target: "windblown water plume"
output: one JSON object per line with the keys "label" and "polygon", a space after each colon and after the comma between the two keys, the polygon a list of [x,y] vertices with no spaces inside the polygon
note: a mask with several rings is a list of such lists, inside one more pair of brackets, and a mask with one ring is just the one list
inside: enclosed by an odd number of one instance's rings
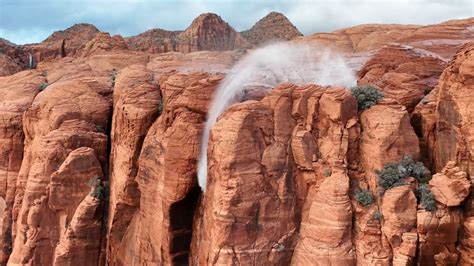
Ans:
{"label": "windblown water plume", "polygon": [[290,43],[275,43],[252,51],[234,66],[220,85],[217,90],[210,108],[202,139],[198,164],[198,179],[201,189],[205,191],[207,183],[207,151],[210,131],[216,122],[219,115],[231,104],[241,100],[246,90],[250,87],[264,88],[269,90],[283,82],[292,82],[298,84],[317,84],[325,86],[330,85],[349,87],[356,84],[355,74],[348,66],[343,57],[321,46],[312,46]]}

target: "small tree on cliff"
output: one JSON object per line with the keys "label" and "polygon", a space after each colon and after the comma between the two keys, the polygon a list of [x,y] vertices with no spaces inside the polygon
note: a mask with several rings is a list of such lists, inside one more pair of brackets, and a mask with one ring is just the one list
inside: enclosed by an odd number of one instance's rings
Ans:
{"label": "small tree on cliff", "polygon": [[384,98],[384,94],[378,90],[378,89],[373,86],[367,85],[361,85],[363,86],[359,86],[351,88],[351,92],[353,96],[357,99],[358,103],[358,107],[360,110],[364,110],[369,108],[375,105],[381,100]]}
{"label": "small tree on cliff", "polygon": [[410,177],[417,179],[419,185],[416,191],[417,198],[420,205],[428,211],[432,211],[436,210],[436,204],[434,196],[431,191],[429,186],[427,183],[431,178],[431,172],[422,164],[424,163],[414,161],[412,157],[406,154],[401,161],[386,164],[382,170],[376,171],[378,178],[381,195],[383,195],[386,190],[398,186],[405,185],[405,178]]}
{"label": "small tree on cliff", "polygon": [[107,181],[103,181],[97,176],[95,176],[90,179],[89,184],[92,188],[90,195],[97,199],[101,200],[104,199],[108,199],[109,191],[108,183]]}
{"label": "small tree on cliff", "polygon": [[372,193],[368,190],[360,189],[362,190],[357,190],[355,194],[355,197],[358,202],[364,206],[370,206],[373,202],[373,197]]}
{"label": "small tree on cliff", "polygon": [[434,197],[434,196],[431,191],[428,184],[420,184],[420,185],[417,190],[417,197],[421,205],[428,211],[432,211],[436,210],[436,203]]}
{"label": "small tree on cliff", "polygon": [[413,177],[417,179],[419,183],[424,183],[428,181],[431,177],[430,171],[425,167],[424,167],[423,163],[414,161],[410,155],[405,155],[403,159],[399,162],[395,162],[387,163],[382,170],[376,172],[379,178],[379,186],[382,194],[388,189],[405,184],[405,178],[409,177]]}

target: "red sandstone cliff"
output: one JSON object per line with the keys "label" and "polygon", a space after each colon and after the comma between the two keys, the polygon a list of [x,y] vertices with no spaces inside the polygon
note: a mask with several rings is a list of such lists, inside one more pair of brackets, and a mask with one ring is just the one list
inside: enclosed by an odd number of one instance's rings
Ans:
{"label": "red sandstone cliff", "polygon": [[[246,101],[232,105],[219,118],[211,133],[208,154],[208,188],[203,194],[198,186],[196,169],[200,140],[213,94],[229,69],[242,55],[233,49],[247,42],[216,15],[204,14],[183,33],[150,32],[149,36],[186,40],[175,53],[143,40],[133,40],[98,32],[94,27],[82,25],[54,34],[43,43],[31,46],[39,62],[36,68],[13,73],[23,68],[18,46],[3,41],[3,53],[14,63],[0,80],[0,265],[31,265],[178,265],[470,265],[474,262],[472,191],[474,142],[472,123],[474,119],[474,43],[465,44],[448,63],[454,47],[472,37],[463,33],[471,20],[450,21],[436,26],[359,26],[333,35],[325,41],[336,46],[372,52],[360,71],[358,83],[375,85],[385,93],[385,99],[367,110],[360,110],[354,97],[347,88],[285,83],[275,87],[263,97],[247,96]],[[432,179],[424,185],[431,190],[436,210],[430,211],[420,201],[420,182],[408,176],[405,183],[380,193],[381,184],[376,173],[384,164],[401,160],[406,154],[423,162],[432,172]],[[366,206],[356,199],[360,190],[370,191],[374,201]],[[406,42],[384,46],[401,34]],[[448,38],[459,40],[443,47],[439,40]],[[384,28],[394,29],[395,33],[382,32]],[[426,40],[433,40],[434,46],[426,46]],[[314,40],[299,37],[298,42]]]}

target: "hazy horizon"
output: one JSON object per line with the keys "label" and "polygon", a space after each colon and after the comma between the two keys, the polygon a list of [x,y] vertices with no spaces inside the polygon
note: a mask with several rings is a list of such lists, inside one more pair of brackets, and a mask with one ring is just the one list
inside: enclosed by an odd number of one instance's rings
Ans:
{"label": "hazy horizon", "polygon": [[343,28],[368,23],[425,24],[433,24],[449,20],[474,17],[474,2],[469,0],[410,0],[391,1],[381,0],[338,0],[332,1],[324,0],[270,1],[266,0],[260,1],[213,0],[199,1],[183,0],[179,1],[135,0],[85,0],[81,1],[65,0],[0,0],[0,37],[17,44],[33,43],[42,41],[55,31],[65,29],[77,23],[89,23],[95,25],[99,30],[125,36],[132,36],[153,28],[160,28],[168,30],[183,30],[191,24],[192,20],[200,14],[208,12],[216,13],[238,31],[242,31],[250,28],[260,19],[272,11],[283,13],[305,35],[317,32],[328,32]]}

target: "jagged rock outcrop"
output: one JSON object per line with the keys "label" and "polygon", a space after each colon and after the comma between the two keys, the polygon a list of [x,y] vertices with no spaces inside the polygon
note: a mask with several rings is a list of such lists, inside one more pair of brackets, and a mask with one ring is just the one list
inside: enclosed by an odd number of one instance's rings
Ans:
{"label": "jagged rock outcrop", "polygon": [[307,215],[302,218],[300,233],[300,238],[293,254],[292,265],[353,265],[355,262],[355,252],[353,249],[351,232],[352,216],[350,200],[348,195],[349,189],[349,177],[340,169],[334,169],[332,175],[328,176],[321,184],[315,197],[310,203]]}
{"label": "jagged rock outcrop", "polygon": [[133,263],[146,264],[185,264],[188,260],[189,247],[194,210],[200,190],[197,185],[196,170],[199,143],[205,119],[204,115],[210,101],[213,92],[222,77],[201,72],[190,74],[174,74],[160,84],[163,100],[163,112],[150,128],[144,140],[138,162],[138,172],[135,178],[141,195],[139,207],[134,214],[117,250],[114,263],[128,265]]}
{"label": "jagged rock outcrop", "polygon": [[137,35],[126,38],[128,46],[131,50],[142,51],[152,53],[165,53],[174,51],[178,51],[178,46],[179,42],[178,39],[178,35],[183,31],[170,31],[162,29],[152,29]]}
{"label": "jagged rock outcrop", "polygon": [[22,70],[22,67],[10,57],[2,53],[0,53],[0,76],[6,76],[11,75],[18,72]]}
{"label": "jagged rock outcrop", "polygon": [[186,53],[200,51],[221,51],[232,50],[246,46],[246,40],[219,16],[213,13],[204,13],[195,18],[189,27],[182,31],[170,31],[159,29],[154,29],[132,37],[126,38],[128,45],[131,50],[141,51],[145,51],[153,53],[180,52]]}
{"label": "jagged rock outcrop", "polygon": [[448,66],[440,77],[438,87],[439,93],[436,114],[436,130],[435,165],[437,171],[439,171],[446,165],[448,161],[454,161],[465,171],[470,175],[474,172],[474,141],[474,129],[471,124],[474,119],[474,108],[471,107],[474,100],[474,95],[472,92],[474,88],[474,42],[471,42],[458,52],[454,60]]}
{"label": "jagged rock outcrop", "polygon": [[163,108],[158,82],[154,78],[153,73],[141,65],[134,65],[120,71],[115,80],[114,93],[114,104],[111,133],[110,176],[110,191],[111,189],[108,223],[108,261],[114,261],[126,230],[140,202],[140,195],[136,178],[138,170],[138,160],[145,136],[149,128]]}
{"label": "jagged rock outcrop", "polygon": [[39,86],[44,81],[44,77],[37,71],[26,71],[7,77],[0,77],[0,122],[0,162],[0,264],[5,264],[12,247],[12,207],[14,202],[17,179],[23,157],[24,143],[24,135],[22,118],[23,114],[33,101],[36,95],[40,90]]}
{"label": "jagged rock outcrop", "polygon": [[[71,151],[58,170],[51,175],[51,181],[48,188],[47,203],[50,210],[56,213],[59,219],[59,239],[54,254],[53,261],[53,265],[63,265],[66,263],[74,265],[84,264],[94,264],[99,262],[99,257],[101,241],[104,241],[101,236],[103,213],[103,207],[100,203],[102,199],[96,199],[89,195],[95,188],[90,182],[93,178],[104,179],[100,163],[93,148],[82,147]],[[39,239],[33,237],[32,239],[28,238],[25,246],[36,246]],[[46,226],[45,221],[38,220],[38,229],[40,235],[42,230],[48,231],[40,228],[42,221]],[[33,254],[34,250],[27,250],[24,248],[22,252]],[[29,215],[33,212],[30,210]],[[74,179],[70,178],[74,175]],[[47,257],[44,261],[48,261]]]}
{"label": "jagged rock outcrop", "polygon": [[12,43],[7,40],[0,38],[0,76],[6,76],[11,75],[20,71],[24,69],[31,68],[29,64],[29,57],[27,52],[23,50],[21,46]]}
{"label": "jagged rock outcrop", "polygon": [[437,54],[446,59],[450,59],[468,42],[474,41],[474,32],[473,28],[474,24],[474,17],[463,19],[451,20],[437,24],[429,25],[417,28],[411,34],[400,37],[396,42],[401,43],[408,44],[415,47],[430,51]]}
{"label": "jagged rock outcrop", "polygon": [[436,133],[436,114],[438,91],[437,86],[433,90],[420,101],[411,114],[411,123],[419,139],[420,149],[420,158],[424,164],[429,169],[434,169],[434,155],[433,150],[435,149]]}
{"label": "jagged rock outcrop", "polygon": [[[327,263],[344,261],[350,263],[355,260],[350,239],[351,225],[350,204],[347,196],[348,182],[344,161],[350,162],[348,148],[355,139],[353,135],[357,125],[355,100],[347,90],[335,88],[324,89],[317,86],[298,87],[291,84],[284,84],[275,89],[261,101],[249,101],[230,107],[213,128],[209,146],[208,186],[198,212],[194,228],[199,233],[193,236],[191,263],[216,265],[236,263],[266,265],[286,265],[291,262],[297,264],[322,259]],[[337,222],[316,218],[322,210],[333,217]],[[320,204],[325,196],[335,198],[325,206]],[[304,223],[304,230],[297,236],[300,218]],[[318,254],[318,247],[324,247],[332,252],[328,254],[322,250]],[[337,237],[323,234],[328,230],[333,230]],[[318,238],[331,239],[331,243],[325,243]],[[308,141],[304,146],[300,141]],[[297,247],[292,257],[292,251]],[[315,238],[314,233],[320,234]]]}
{"label": "jagged rock outcrop", "polygon": [[411,112],[420,101],[436,86],[438,78],[441,74],[447,64],[437,55],[427,51],[407,46],[399,45],[389,45],[380,49],[362,68],[358,74],[358,85],[369,84],[374,85],[380,88],[386,98],[391,98],[396,100],[407,108]]}
{"label": "jagged rock outcrop", "polygon": [[280,41],[286,41],[291,40],[297,37],[302,36],[301,32],[282,14],[277,12],[271,12],[260,20],[250,29],[241,33],[242,37],[246,39],[250,45],[255,46],[261,45],[269,42]]}
{"label": "jagged rock outcrop", "polygon": [[93,25],[85,23],[79,23],[81,24],[76,24],[62,31],[57,31],[55,32],[42,42],[37,44],[25,45],[22,48],[26,50],[33,55],[34,59],[38,62],[43,60],[63,57],[68,56],[74,56],[85,44],[94,39],[99,30]]}
{"label": "jagged rock outcrop", "polygon": [[[365,176],[359,183],[359,186],[368,188],[377,200],[380,196],[378,177],[375,172],[383,168],[386,163],[398,161],[405,155],[409,155],[419,159],[419,149],[417,136],[410,124],[410,119],[406,108],[392,101],[385,100],[380,103],[362,112],[360,116],[361,134],[359,153],[360,165]],[[396,191],[389,192],[389,198],[370,208],[360,209],[356,212],[355,223],[356,230],[355,239],[355,244],[357,252],[357,264],[362,265],[379,263],[384,264],[394,263],[400,259],[404,260],[411,259],[397,257],[401,254],[394,252],[392,248],[397,249],[401,243],[390,239],[395,234],[398,239],[402,237],[404,232],[409,232],[410,225],[414,218],[410,220],[409,214],[413,214],[413,194],[409,191]],[[407,213],[403,219],[398,217],[398,211],[394,205],[397,200],[408,200],[403,213]],[[388,228],[384,228],[380,218],[375,215],[383,216],[388,215],[393,222],[387,224]],[[400,218],[404,222],[400,224]]]}
{"label": "jagged rock outcrop", "polygon": [[465,18],[467,19],[451,20],[443,23],[423,26],[419,25],[374,24],[366,24],[334,31],[330,33],[316,33],[305,37],[298,41],[313,43],[319,43],[345,53],[364,53],[376,50],[390,43],[396,43],[409,45],[435,53],[447,60],[451,59],[464,44],[473,40],[472,27],[474,24],[474,18]]}
{"label": "jagged rock outcrop", "polygon": [[389,43],[393,43],[402,36],[410,35],[415,29],[419,28],[419,26],[413,25],[378,24],[365,24],[353,27],[342,29],[329,33],[316,33],[296,40],[299,41],[313,43],[318,43],[344,53],[359,52],[369,52],[380,48]]}
{"label": "jagged rock outcrop", "polygon": [[[48,85],[37,96],[23,115],[23,128],[25,135],[25,145],[23,158],[14,193],[15,199],[12,213],[14,246],[8,262],[12,264],[45,264],[50,265],[54,262],[56,245],[60,240],[81,200],[89,194],[91,188],[83,184],[94,175],[102,176],[107,164],[107,137],[99,128],[107,129],[110,106],[109,101],[100,93],[110,88],[107,79],[91,80],[95,74],[84,69],[80,74],[76,65],[73,79],[68,72],[68,68],[63,65],[59,70],[50,69],[47,75]],[[86,254],[87,245],[73,252]],[[100,236],[87,236],[85,241],[104,237],[101,233]],[[88,147],[92,150],[83,154],[81,148]],[[81,74],[88,77],[87,83],[81,79]],[[95,218],[100,220],[103,214],[100,213]]]}
{"label": "jagged rock outcrop", "polygon": [[[436,169],[442,168],[450,161],[455,161],[457,166],[469,176],[472,183],[472,176],[474,172],[474,131],[472,125],[472,121],[474,121],[474,109],[472,108],[474,84],[474,41],[463,47],[457,54],[455,58],[449,65],[441,76],[438,86],[439,92],[436,114],[436,145],[433,153],[435,154],[435,165]],[[474,229],[474,209],[472,196],[472,192],[466,201],[462,227],[460,236],[458,250],[460,251],[459,262],[464,265],[468,265],[474,263],[474,236],[472,233]]]}
{"label": "jagged rock outcrop", "polygon": [[[413,244],[413,235],[410,239],[409,233],[416,233],[416,225],[417,201],[412,185],[404,185],[389,190],[384,193],[381,206],[380,206],[384,221],[383,224],[382,231],[390,244],[393,252],[393,263],[397,262],[400,263],[402,259],[407,262],[407,265],[413,264],[416,253],[416,240]],[[408,248],[408,252],[403,251]],[[413,253],[413,245],[415,248]]]}
{"label": "jagged rock outcrop", "polygon": [[461,212],[457,209],[441,208],[433,212],[429,212],[424,210],[418,210],[417,218],[417,228],[419,239],[418,264],[422,265],[456,265],[458,258],[455,245],[456,243],[461,220]]}
{"label": "jagged rock outcrop", "polygon": [[179,51],[186,52],[192,52],[204,50],[215,50],[219,51],[236,49],[245,46],[245,40],[229,25],[218,15],[211,13],[205,13],[197,17],[186,30],[179,34]]}
{"label": "jagged rock outcrop", "polygon": [[103,207],[100,200],[88,194],[78,206],[67,229],[64,234],[60,239],[55,251],[54,258],[54,265],[101,265],[99,250],[100,252],[101,242],[106,240],[101,237],[103,217],[101,212]]}
{"label": "jagged rock outcrop", "polygon": [[467,179],[467,175],[465,172],[461,171],[459,167],[457,167],[455,162],[451,161],[445,167],[440,173],[435,174],[429,182],[430,187],[433,194],[436,200],[437,201],[449,207],[458,206],[463,202],[470,193],[472,184],[470,180]]}
{"label": "jagged rock outcrop", "polygon": [[416,161],[420,156],[420,151],[417,137],[410,123],[410,118],[406,108],[396,103],[385,100],[383,102],[363,112],[360,118],[362,131],[360,147],[360,156],[361,162],[366,174],[368,185],[376,196],[379,192],[377,177],[374,171],[382,169],[385,163],[398,161],[402,159],[404,155],[411,155]]}
{"label": "jagged rock outcrop", "polygon": [[109,33],[99,32],[101,33],[97,33],[93,39],[86,43],[78,53],[79,56],[83,57],[87,57],[96,54],[102,53],[106,51],[119,50],[127,50],[128,48],[127,44],[123,38],[119,35],[115,35],[111,37]]}

